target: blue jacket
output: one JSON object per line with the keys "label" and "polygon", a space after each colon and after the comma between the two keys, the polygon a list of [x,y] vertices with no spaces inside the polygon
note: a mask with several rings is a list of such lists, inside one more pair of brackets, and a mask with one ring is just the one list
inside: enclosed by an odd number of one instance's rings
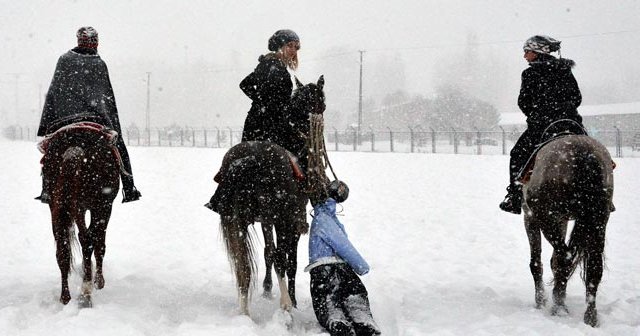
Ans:
{"label": "blue jacket", "polygon": [[314,207],[314,217],[312,221],[309,240],[309,257],[310,265],[304,270],[307,271],[316,266],[324,264],[333,263],[346,262],[358,275],[363,275],[369,272],[369,266],[349,240],[346,233],[343,225],[338,219],[336,215],[336,201],[330,198],[325,203],[319,204]]}

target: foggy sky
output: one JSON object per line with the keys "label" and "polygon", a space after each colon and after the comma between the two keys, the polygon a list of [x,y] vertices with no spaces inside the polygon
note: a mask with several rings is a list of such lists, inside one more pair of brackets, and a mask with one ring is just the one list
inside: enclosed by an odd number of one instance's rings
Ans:
{"label": "foggy sky", "polygon": [[[640,100],[640,65],[636,59],[640,37],[640,1],[489,1],[457,0],[405,1],[178,1],[158,0],[140,1],[0,0],[0,124],[37,125],[42,103],[58,57],[75,46],[75,32],[80,26],[93,25],[100,34],[99,53],[108,64],[123,127],[133,123],[143,126],[146,103],[146,73],[151,72],[151,127],[165,126],[173,122],[200,127],[241,126],[250,104],[237,85],[256,65],[258,56],[267,52],[267,39],[276,29],[287,28],[295,30],[301,38],[300,67],[296,74],[306,84],[325,74],[328,110],[350,120],[357,109],[358,93],[359,50],[364,50],[363,98],[381,101],[384,95],[402,89],[413,95],[430,96],[439,84],[460,79],[472,82],[473,94],[495,105],[501,111],[515,111],[521,71],[526,68],[521,45],[531,35],[546,34],[562,40],[562,56],[576,60],[575,73],[587,104]],[[475,66],[469,75],[460,74],[457,63]],[[472,49],[465,45],[471,35],[477,43]]]}

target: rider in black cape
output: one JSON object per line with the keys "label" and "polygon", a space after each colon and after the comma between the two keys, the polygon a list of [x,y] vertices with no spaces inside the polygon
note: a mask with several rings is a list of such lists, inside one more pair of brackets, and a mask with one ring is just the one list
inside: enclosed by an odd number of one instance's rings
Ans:
{"label": "rider in black cape", "polygon": [[[97,53],[98,41],[98,32],[92,27],[81,27],[76,33],[78,45],[61,56],[58,61],[53,78],[48,91],[37,134],[39,136],[45,136],[54,132],[64,126],[83,121],[91,121],[105,126],[118,132],[116,146],[120,154],[123,166],[128,173],[121,172],[121,177],[124,195],[123,202],[137,201],[141,196],[134,184],[129,156],[122,135],[115,99],[106,64]],[[46,187],[48,182],[43,178],[43,190],[40,196],[36,198],[44,203],[48,203],[50,199]]]}

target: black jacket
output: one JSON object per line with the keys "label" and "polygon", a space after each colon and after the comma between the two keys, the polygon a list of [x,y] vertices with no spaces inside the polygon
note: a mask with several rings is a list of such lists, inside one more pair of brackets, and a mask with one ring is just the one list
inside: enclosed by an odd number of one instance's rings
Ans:
{"label": "black jacket", "polygon": [[553,122],[562,119],[571,119],[581,123],[582,119],[579,115],[577,109],[582,100],[580,90],[571,69],[575,64],[573,60],[552,57],[554,56],[540,54],[537,60],[530,63],[530,67],[522,71],[522,82],[518,102],[520,108],[527,118],[527,123],[530,128],[544,128]]}
{"label": "black jacket", "polygon": [[94,49],[75,48],[62,55],[59,59],[46,98],[37,135],[42,136],[49,134],[66,125],[79,121],[95,121],[117,131],[120,135],[121,131],[114,95],[109,76],[107,66]]}
{"label": "black jacket", "polygon": [[291,76],[287,70],[285,64],[272,53],[259,57],[259,63],[253,72],[241,81],[240,87],[245,94],[253,101],[245,121],[242,141],[268,141],[273,142],[291,150],[286,144],[290,128],[287,122],[293,87]]}

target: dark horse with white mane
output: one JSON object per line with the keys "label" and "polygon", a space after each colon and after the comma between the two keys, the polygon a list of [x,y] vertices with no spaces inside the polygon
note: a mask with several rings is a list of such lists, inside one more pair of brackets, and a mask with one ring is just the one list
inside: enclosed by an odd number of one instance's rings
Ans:
{"label": "dark horse with white mane", "polygon": [[[546,304],[541,257],[541,232],[553,247],[551,266],[554,275],[553,306],[551,311],[553,315],[564,314],[568,312],[565,302],[567,283],[579,263],[583,263],[583,278],[586,288],[586,298],[587,308],[584,314],[584,322],[594,327],[598,325],[596,302],[596,294],[602,277],[606,228],[612,206],[613,184],[613,163],[610,155],[606,148],[594,139],[586,135],[567,135],[550,141],[538,151],[529,180],[524,185],[524,219],[531,250],[530,268],[534,279],[536,308],[540,308]],[[566,243],[568,220],[575,220],[575,225]]]}
{"label": "dark horse with white mane", "polygon": [[[77,228],[83,257],[83,277],[82,292],[79,298],[79,306],[84,307],[91,307],[92,286],[100,289],[104,287],[102,265],[105,252],[105,239],[107,226],[112,212],[112,204],[119,190],[120,171],[119,156],[114,145],[117,133],[104,130],[103,126],[93,123],[80,123],[63,127],[44,141],[46,152],[42,162],[44,178],[52,182],[46,187],[51,199],[49,203],[51,215],[53,233],[56,244],[56,259],[61,272],[62,287],[60,301],[66,305],[71,299],[68,282],[68,276],[73,263],[72,244],[76,242],[74,223]],[[92,276],[92,255],[95,255],[96,265],[95,280]],[[85,214],[90,210],[91,221],[88,228],[85,223]]]}
{"label": "dark horse with white mane", "polygon": [[[250,141],[241,143],[233,147],[225,154],[220,171],[221,183],[228,183],[234,187],[229,199],[232,205],[232,213],[221,215],[221,228],[229,259],[236,278],[241,313],[248,315],[249,290],[254,286],[257,268],[254,245],[248,227],[256,221],[261,222],[265,245],[265,253],[266,273],[263,285],[266,295],[270,296],[271,286],[271,265],[274,265],[281,294],[280,305],[285,311],[296,305],[295,294],[295,277],[297,270],[297,247],[300,235],[308,231],[308,225],[306,221],[306,205],[309,197],[305,192],[303,184],[295,179],[296,171],[295,160],[287,150],[270,142]],[[310,114],[321,115],[325,108],[323,88],[324,80],[322,75],[317,83],[311,83],[303,86],[296,78],[297,88],[293,95],[290,113],[303,118],[304,122],[292,126],[308,139],[310,131],[308,118]],[[276,234],[276,243],[273,242],[273,227]]]}

